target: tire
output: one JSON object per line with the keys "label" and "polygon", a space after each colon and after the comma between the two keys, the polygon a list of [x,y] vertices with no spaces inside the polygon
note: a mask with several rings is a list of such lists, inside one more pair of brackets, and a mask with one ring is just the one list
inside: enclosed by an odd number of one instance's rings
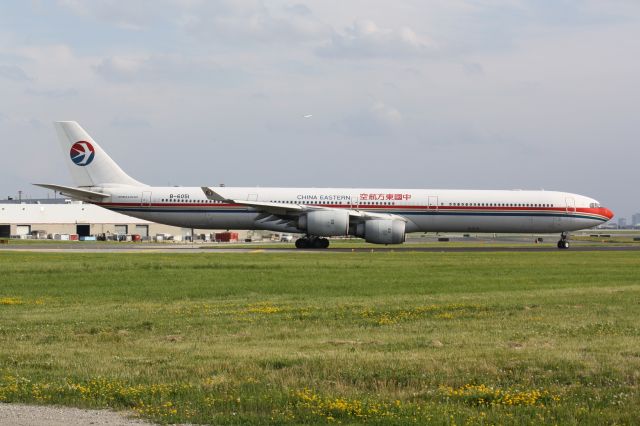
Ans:
{"label": "tire", "polygon": [[563,247],[564,249],[568,249],[570,248],[570,244],[569,241],[564,241],[563,243]]}
{"label": "tire", "polygon": [[322,243],[322,247],[320,248],[327,249],[329,247],[330,243],[328,239],[324,238],[321,239]]}
{"label": "tire", "polygon": [[308,248],[309,246],[309,240],[305,238],[300,238],[296,240],[295,245],[296,248],[301,249]]}
{"label": "tire", "polygon": [[323,239],[321,238],[314,238],[316,239],[312,240],[312,244],[311,244],[314,249],[317,249],[324,248],[323,245]]}

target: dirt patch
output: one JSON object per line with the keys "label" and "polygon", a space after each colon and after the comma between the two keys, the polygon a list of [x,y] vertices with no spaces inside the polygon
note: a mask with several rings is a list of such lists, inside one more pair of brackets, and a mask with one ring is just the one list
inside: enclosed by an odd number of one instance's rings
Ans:
{"label": "dirt patch", "polygon": [[108,410],[91,410],[54,406],[32,406],[20,404],[0,403],[0,426],[27,426],[82,426],[86,425],[107,426],[152,425],[139,419],[129,418],[126,413],[116,412]]}

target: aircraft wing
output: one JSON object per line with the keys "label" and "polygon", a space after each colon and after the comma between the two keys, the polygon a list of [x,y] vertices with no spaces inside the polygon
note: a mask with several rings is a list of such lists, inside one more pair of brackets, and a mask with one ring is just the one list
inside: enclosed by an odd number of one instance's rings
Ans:
{"label": "aircraft wing", "polygon": [[310,206],[282,203],[265,202],[234,199],[229,199],[224,197],[209,187],[201,187],[205,195],[208,199],[217,201],[243,205],[256,208],[258,210],[273,214],[285,214],[306,211]]}
{"label": "aircraft wing", "polygon": [[[225,198],[209,187],[201,187],[206,197],[212,200],[236,204],[252,207],[259,211],[276,215],[294,215],[305,212],[316,210],[339,210],[331,207],[308,205],[254,201],[231,199]],[[363,211],[358,209],[348,209],[349,215],[353,218],[364,221],[372,219],[395,219],[407,222],[405,218],[397,215],[386,213],[379,213],[367,211]]]}
{"label": "aircraft wing", "polygon": [[100,201],[112,195],[83,189],[52,184],[34,184],[34,185],[49,189],[60,192],[61,194],[69,196],[75,199],[94,201]]}

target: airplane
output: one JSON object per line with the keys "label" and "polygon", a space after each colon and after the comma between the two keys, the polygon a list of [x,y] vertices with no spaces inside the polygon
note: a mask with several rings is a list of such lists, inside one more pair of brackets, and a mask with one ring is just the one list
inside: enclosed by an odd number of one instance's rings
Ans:
{"label": "airplane", "polygon": [[587,196],[558,191],[500,190],[387,189],[373,188],[328,188],[192,187],[162,187],[143,184],[126,174],[89,134],[75,121],[62,121],[53,123],[76,187],[53,184],[34,184],[60,193],[120,213],[152,222],[188,228],[209,229],[268,230],[280,232],[305,234],[295,242],[297,248],[329,248],[328,237],[355,236],[375,244],[402,244],[408,232],[536,233],[561,233],[557,248],[569,249],[569,232],[593,227],[611,220],[615,214]]}

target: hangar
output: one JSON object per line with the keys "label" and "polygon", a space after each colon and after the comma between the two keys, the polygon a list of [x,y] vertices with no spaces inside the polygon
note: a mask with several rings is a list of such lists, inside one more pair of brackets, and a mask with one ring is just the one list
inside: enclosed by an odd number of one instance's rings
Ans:
{"label": "hangar", "polygon": [[171,238],[176,241],[192,240],[192,236],[198,239],[212,240],[212,230],[202,230],[169,226],[143,220],[120,214],[94,205],[66,199],[42,199],[28,201],[6,200],[0,200],[0,238],[69,239],[67,238],[91,239],[96,236],[104,235],[108,239],[126,239],[126,236],[139,235],[142,240]]}

